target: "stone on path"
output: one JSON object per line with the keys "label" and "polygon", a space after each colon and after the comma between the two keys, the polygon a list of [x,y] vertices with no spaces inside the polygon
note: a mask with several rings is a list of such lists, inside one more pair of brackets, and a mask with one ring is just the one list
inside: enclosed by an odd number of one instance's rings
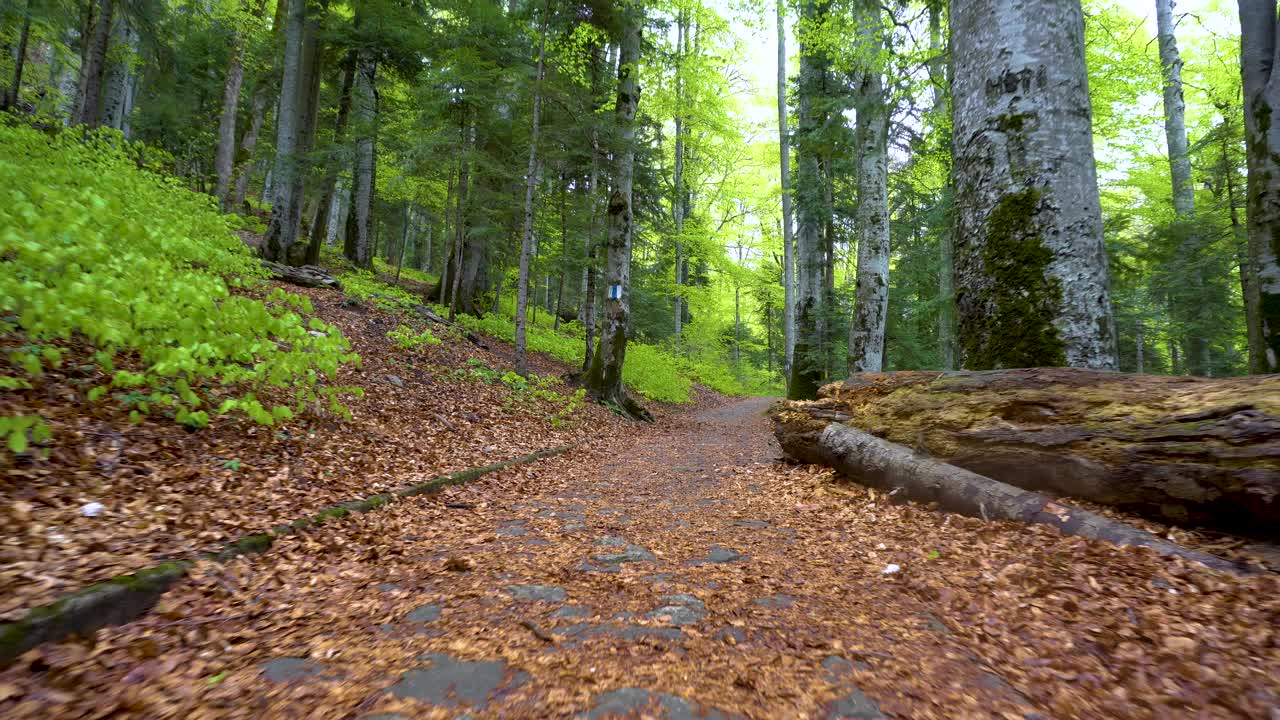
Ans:
{"label": "stone on path", "polygon": [[527,601],[554,602],[563,602],[568,595],[562,587],[535,585],[509,585],[506,589],[515,599]]}
{"label": "stone on path", "polygon": [[526,535],[528,531],[521,520],[512,522],[505,523],[496,530],[496,534],[508,536],[522,536]]}
{"label": "stone on path", "polygon": [[503,661],[461,661],[444,654],[424,655],[418,659],[431,663],[429,667],[416,669],[405,672],[397,683],[390,688],[390,692],[398,698],[408,698],[440,706],[452,708],[461,706],[482,707],[490,701],[499,690],[510,690],[528,681],[528,674],[516,670],[508,680],[509,668]]}
{"label": "stone on path", "polygon": [[855,687],[846,695],[828,704],[825,709],[824,720],[883,720],[885,717],[881,712],[877,704]]}
{"label": "stone on path", "polygon": [[631,562],[643,562],[652,561],[656,558],[650,551],[645,548],[638,545],[631,544],[626,546],[621,552],[592,555],[592,559],[597,562],[609,565],[616,565]]}
{"label": "stone on path", "polygon": [[755,599],[753,603],[761,607],[774,608],[787,608],[791,607],[796,603],[793,597],[783,594],[776,594]]}
{"label": "stone on path", "polygon": [[614,536],[604,536],[596,541],[595,545],[608,546],[624,546],[628,543],[622,538]]}
{"label": "stone on path", "polygon": [[586,606],[580,606],[570,605],[562,607],[551,613],[550,617],[554,619],[574,619],[588,617],[594,613],[591,608]]}
{"label": "stone on path", "polygon": [[665,595],[661,600],[667,604],[648,613],[646,617],[653,620],[663,621],[675,626],[695,624],[706,616],[705,604],[696,597],[686,594]]}
{"label": "stone on path", "polygon": [[[611,692],[599,698],[586,717],[590,720],[603,720],[607,718],[628,716],[638,711],[645,711],[644,717],[665,720],[728,720],[737,716],[729,715],[713,708],[704,708],[677,696],[665,693],[660,693],[638,688],[625,688]],[[654,710],[658,710],[657,714],[650,714]]]}
{"label": "stone on path", "polygon": [[439,605],[433,604],[425,604],[416,608],[405,616],[405,621],[416,623],[428,623],[433,622],[441,617],[441,609]]}
{"label": "stone on path", "polygon": [[732,526],[741,527],[745,527],[755,529],[764,529],[771,526],[768,522],[756,520],[736,520],[731,523]]}
{"label": "stone on path", "polygon": [[713,545],[704,559],[691,561],[688,564],[694,565],[708,563],[727,563],[747,559],[745,556],[733,550],[717,545]]}

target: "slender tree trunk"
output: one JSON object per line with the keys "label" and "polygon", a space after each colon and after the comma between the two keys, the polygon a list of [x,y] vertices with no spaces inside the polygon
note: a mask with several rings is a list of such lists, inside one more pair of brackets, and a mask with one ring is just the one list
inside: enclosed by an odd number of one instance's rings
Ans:
{"label": "slender tree trunk", "polygon": [[545,14],[540,29],[538,54],[533,95],[531,129],[523,215],[523,227],[517,291],[517,302],[515,318],[515,369],[519,375],[528,377],[527,347],[527,326],[526,313],[529,291],[530,258],[533,244],[534,203],[538,169],[538,142],[540,126],[541,90],[545,68],[545,49],[546,19]]}
{"label": "slender tree trunk", "polygon": [[783,0],[776,1],[777,56],[777,104],[782,215],[783,265],[782,277],[784,288],[783,326],[784,358],[783,372],[789,385],[793,363],[796,328],[796,289],[792,203],[790,181],[790,159],[791,145],[788,129],[788,123],[785,26]]}
{"label": "slender tree trunk", "polygon": [[240,160],[235,171],[236,176],[233,193],[228,204],[229,209],[239,211],[243,208],[249,182],[252,160],[265,118],[265,113],[268,102],[268,94],[264,87],[259,87],[253,95],[250,125],[241,141],[239,153]]}
{"label": "slender tree trunk", "polygon": [[1249,253],[1248,234],[1240,221],[1234,170],[1229,151],[1231,133],[1229,129],[1231,118],[1225,111],[1222,119],[1226,130],[1221,143],[1221,155],[1232,235],[1236,250],[1242,296],[1245,311],[1248,351],[1248,366],[1253,373],[1253,368],[1262,366],[1265,356],[1262,352],[1263,346],[1258,319],[1259,299],[1256,272]]}
{"label": "slender tree trunk", "polygon": [[674,122],[675,134],[673,192],[672,208],[675,230],[674,305],[674,344],[678,352],[681,344],[684,309],[682,292],[684,257],[683,236],[685,191],[684,187],[685,143],[685,133],[684,82],[682,70],[688,44],[688,23],[685,13],[682,9],[677,17],[677,52],[675,76],[676,105]]}
{"label": "slender tree trunk", "polygon": [[586,385],[596,398],[604,402],[611,402],[633,417],[648,419],[649,414],[625,393],[622,382],[630,312],[629,301],[630,259],[634,217],[632,191],[635,153],[634,142],[634,124],[640,90],[637,76],[643,21],[641,9],[625,10],[621,35],[617,94],[615,113],[619,148],[616,158],[616,176],[608,207],[608,234],[606,268],[608,290],[604,311],[604,322],[599,343],[587,374]]}
{"label": "slender tree trunk", "polygon": [[1139,319],[1136,324],[1135,332],[1136,350],[1136,373],[1141,374],[1145,372],[1144,354],[1145,346],[1145,329],[1143,321]]}
{"label": "slender tree trunk", "polygon": [[[848,369],[849,373],[882,372],[884,365],[885,334],[888,309],[888,291],[890,238],[887,178],[887,147],[889,115],[881,74],[877,67],[863,73],[858,109],[856,136],[859,150],[857,227],[858,257],[854,313],[849,327],[848,348]],[[882,44],[880,37],[882,30],[879,6],[863,4],[863,15],[859,21],[860,45],[870,57],[878,57]]]}
{"label": "slender tree trunk", "polygon": [[[1176,41],[1173,0],[1156,0],[1159,53],[1163,76],[1163,103],[1165,132],[1171,173],[1173,202],[1177,218],[1184,223],[1193,221],[1195,211],[1194,202],[1194,189],[1185,123],[1185,106],[1181,76],[1182,64]],[[1204,375],[1207,346],[1202,305],[1197,299],[1181,311],[1186,326],[1187,362],[1192,375]],[[1202,243],[1195,232],[1187,232],[1181,248],[1181,258],[1192,263],[1194,268],[1186,277],[1197,292],[1204,287],[1204,279],[1197,260]]]}
{"label": "slender tree trunk", "polygon": [[80,76],[75,113],[71,124],[97,127],[101,121],[101,104],[107,57],[115,8],[115,0],[97,0],[97,13],[92,26],[92,34],[85,37],[86,46]]}
{"label": "slender tree trunk", "polygon": [[358,53],[354,78],[352,104],[356,120],[355,162],[353,204],[355,220],[354,256],[348,258],[360,268],[372,267],[374,247],[372,243],[374,179],[376,170],[376,155],[375,151],[378,115],[378,97],[376,87],[376,76],[377,62],[372,50],[363,48]]}
{"label": "slender tree trunk", "polygon": [[224,83],[215,157],[215,169],[217,173],[217,183],[214,195],[225,213],[231,210],[227,201],[231,185],[234,167],[236,134],[235,129],[240,97],[244,76],[244,57],[246,40],[242,34],[237,33],[234,39],[230,60]]}
{"label": "slender tree trunk", "polygon": [[1079,0],[973,0],[953,3],[951,21],[951,61],[953,65],[953,136],[959,329],[963,366],[974,369],[1061,365],[1114,369],[1118,363],[1092,143],[1091,115],[1084,55],[1083,18]]}
{"label": "slender tree trunk", "polygon": [[464,248],[466,237],[468,196],[469,188],[469,155],[474,142],[474,129],[464,124],[463,160],[460,167],[457,194],[457,205],[455,219],[455,236],[453,253],[450,259],[453,263],[450,269],[449,316],[450,322],[456,318],[458,296],[460,291]]}
{"label": "slender tree trunk", "polygon": [[[798,118],[796,197],[796,221],[795,250],[797,285],[795,300],[796,329],[791,377],[788,387],[788,399],[814,399],[824,376],[823,340],[825,283],[823,223],[824,185],[820,174],[816,134],[822,123],[813,102],[822,95],[825,62],[813,48],[801,41],[800,50],[800,75],[797,94]],[[805,0],[802,6],[802,20],[817,23],[820,19],[815,0]]]}
{"label": "slender tree trunk", "polygon": [[[945,224],[940,228],[938,235],[939,267],[939,285],[938,338],[939,362],[942,369],[951,370],[956,368],[954,265],[953,237],[949,226]],[[933,54],[929,64],[932,93],[932,107],[930,112],[933,133],[949,133],[949,114],[947,106],[947,90],[950,85],[947,77],[941,17],[946,0],[929,0],[929,17],[930,49]],[[948,191],[943,189],[941,201],[947,203]]]}
{"label": "slender tree trunk", "polygon": [[288,264],[290,251],[295,243],[300,219],[300,197],[301,159],[298,152],[300,137],[304,88],[310,86],[304,68],[307,42],[307,3],[302,0],[294,0],[288,5],[285,29],[285,45],[281,86],[276,125],[276,154],[273,168],[272,209],[267,231],[262,247],[263,253],[268,260]]}
{"label": "slender tree trunk", "polygon": [[[306,262],[313,265],[319,261],[321,245],[327,233],[329,216],[333,213],[333,200],[336,190],[339,172],[339,163],[337,158],[330,156],[326,162],[326,175],[324,179],[315,222],[312,229]],[[343,64],[344,68],[342,84],[336,118],[333,145],[334,153],[342,153],[350,114],[355,74],[355,60],[353,55],[349,54]]]}
{"label": "slender tree trunk", "polygon": [[0,94],[0,112],[17,106],[20,100],[23,75],[31,26],[32,8],[32,0],[27,0],[14,58],[14,67],[12,83],[7,92]]}
{"label": "slender tree trunk", "polygon": [[406,205],[404,216],[404,221],[396,265],[396,272],[394,280],[394,284],[398,287],[406,249],[410,238],[410,222],[411,210],[410,206]]}
{"label": "slender tree trunk", "polygon": [[1247,215],[1250,261],[1256,277],[1258,308],[1255,332],[1260,339],[1261,350],[1252,354],[1251,373],[1280,373],[1280,124],[1273,120],[1273,111],[1280,107],[1280,74],[1276,68],[1276,57],[1279,46],[1277,35],[1280,29],[1274,0],[1239,0],[1239,11],[1242,29],[1241,40],[1241,59],[1248,166]]}

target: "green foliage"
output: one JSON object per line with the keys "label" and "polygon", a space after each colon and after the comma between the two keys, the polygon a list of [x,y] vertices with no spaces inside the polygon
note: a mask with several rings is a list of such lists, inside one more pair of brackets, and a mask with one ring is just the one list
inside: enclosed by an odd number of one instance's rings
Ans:
{"label": "green foliage", "polygon": [[387,333],[387,338],[392,341],[396,348],[402,350],[412,350],[422,346],[427,346],[440,344],[441,340],[435,337],[429,328],[424,330],[420,333],[415,333],[411,327],[402,324],[394,330]]}
{"label": "green foliage", "polygon": [[[269,425],[323,399],[334,412],[345,413],[337,397],[348,389],[327,385],[343,363],[359,362],[338,330],[313,317],[307,298],[277,289],[257,298],[263,273],[250,251],[229,230],[229,219],[217,213],[209,197],[187,191],[169,179],[138,167],[140,148],[126,144],[117,132],[46,134],[24,127],[0,126],[0,333],[19,333],[29,343],[9,355],[12,375],[4,384],[14,387],[61,363],[60,344],[77,341],[92,347],[91,362],[110,378],[106,384],[86,392],[91,402],[113,391],[135,419],[158,410],[182,423],[198,427],[210,422],[210,406],[220,400],[216,413],[238,411]],[[266,406],[257,394],[269,388],[284,390],[293,397],[291,405]],[[19,444],[11,432],[18,420],[9,417],[10,447]],[[45,434],[29,424],[33,437]]]}
{"label": "green foliage", "polygon": [[583,407],[585,399],[585,389],[580,389],[566,396],[553,388],[558,382],[555,378],[539,376],[534,374],[524,377],[513,371],[500,372],[487,366],[480,359],[472,358],[468,360],[468,368],[455,370],[454,374],[488,384],[500,383],[512,392],[507,404],[508,409],[517,405],[528,407],[536,406],[536,401],[544,401],[556,409],[546,416],[553,426],[560,427],[579,410]]}
{"label": "green foliage", "polygon": [[383,310],[390,312],[398,312],[411,309],[422,304],[421,299],[397,286],[382,282],[372,270],[349,269],[338,274],[346,295],[372,304]]}

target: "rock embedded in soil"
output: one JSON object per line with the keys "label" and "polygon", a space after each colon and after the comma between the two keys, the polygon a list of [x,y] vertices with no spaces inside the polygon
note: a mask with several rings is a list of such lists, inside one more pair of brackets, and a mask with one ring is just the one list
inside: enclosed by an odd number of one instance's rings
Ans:
{"label": "rock embedded in soil", "polygon": [[418,658],[431,664],[427,667],[406,671],[397,683],[389,689],[395,697],[412,699],[443,707],[454,708],[461,706],[482,708],[501,691],[509,691],[527,682],[528,676],[522,672],[511,672],[509,667],[503,661],[465,661],[441,654],[431,654]]}
{"label": "rock embedded in soil", "polygon": [[516,600],[547,602],[562,602],[566,599],[567,594],[564,588],[555,586],[529,585],[510,585],[506,589]]}
{"label": "rock embedded in soil", "polygon": [[877,704],[869,698],[859,689],[853,688],[844,696],[828,704],[825,708],[824,720],[883,720],[885,717],[880,710]]}
{"label": "rock embedded in soil", "polygon": [[729,720],[740,716],[730,715],[713,708],[707,708],[674,695],[637,688],[623,688],[609,693],[597,699],[595,704],[586,716],[590,720],[600,720],[617,717],[629,717],[639,713],[642,717],[666,720]]}
{"label": "rock embedded in soil", "polygon": [[416,608],[405,616],[406,622],[419,623],[430,623],[440,618],[441,614],[441,609],[439,605],[433,604],[426,604]]}

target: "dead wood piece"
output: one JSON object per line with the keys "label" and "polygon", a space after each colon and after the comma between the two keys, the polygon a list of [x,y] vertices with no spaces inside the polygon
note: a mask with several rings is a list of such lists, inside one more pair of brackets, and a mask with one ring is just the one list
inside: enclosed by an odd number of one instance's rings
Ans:
{"label": "dead wood piece", "polygon": [[[916,453],[907,448],[845,425],[815,421],[781,403],[773,411],[778,439],[787,452],[801,461],[831,466],[859,483],[920,503],[934,503],[943,510],[990,520],[1008,520],[1049,525],[1064,533],[1123,545],[1146,546],[1161,554],[1185,558],[1218,570],[1251,572],[1237,564],[1169,542],[1130,525],[1061,503],[1046,495],[1022,489]],[[802,424],[807,428],[803,432],[795,429]]]}
{"label": "dead wood piece", "polygon": [[321,268],[309,265],[295,267],[265,260],[261,262],[263,267],[270,271],[273,277],[280,280],[304,287],[323,288],[330,288],[342,291],[342,286],[339,280]]}
{"label": "dead wood piece", "polygon": [[983,475],[1032,491],[1098,502],[1166,523],[1211,528],[1267,540],[1280,538],[1280,375],[1233,378],[1198,378],[1142,375],[1069,368],[1032,368],[992,371],[867,373],[823,387],[818,401],[788,404],[791,432],[801,432],[806,422],[841,422]]}

